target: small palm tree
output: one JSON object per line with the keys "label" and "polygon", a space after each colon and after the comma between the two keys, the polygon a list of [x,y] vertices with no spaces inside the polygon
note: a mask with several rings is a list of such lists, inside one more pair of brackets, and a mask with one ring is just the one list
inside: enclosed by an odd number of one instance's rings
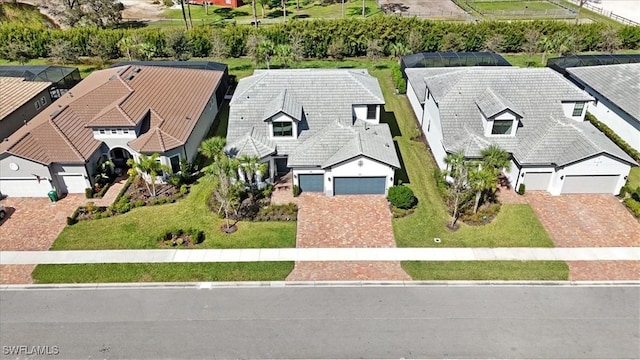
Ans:
{"label": "small palm tree", "polygon": [[497,184],[497,176],[495,172],[488,168],[477,167],[477,164],[473,171],[469,171],[469,182],[472,189],[476,191],[474,207],[474,213],[477,213],[483,194],[488,191],[495,191]]}
{"label": "small palm tree", "polygon": [[213,137],[203,141],[198,149],[201,154],[207,158],[216,162],[224,156],[224,148],[226,145],[226,139],[219,137]]}
{"label": "small palm tree", "polygon": [[444,172],[445,176],[449,176],[451,181],[448,187],[448,201],[452,217],[452,220],[449,227],[453,229],[463,209],[467,204],[468,194],[471,189],[468,183],[469,171],[470,169],[469,162],[464,160],[464,156],[461,152],[447,155],[444,160],[448,167]]}
{"label": "small palm tree", "polygon": [[130,175],[134,175],[137,173],[145,173],[150,177],[151,188],[149,188],[149,184],[146,180],[145,182],[147,189],[153,198],[156,196],[156,190],[155,185],[157,177],[164,172],[170,172],[171,170],[169,166],[160,163],[159,160],[160,154],[155,153],[149,156],[141,154],[138,163],[133,159],[127,160],[127,164],[130,168]]}
{"label": "small palm tree", "polygon": [[481,151],[482,161],[482,167],[489,168],[498,175],[502,172],[502,168],[509,172],[510,168],[510,154],[496,145],[491,145]]}
{"label": "small palm tree", "polygon": [[260,163],[258,158],[246,155],[242,155],[239,159],[239,165],[241,170],[245,173],[250,189],[250,195],[253,199],[253,194],[255,177],[258,173],[263,175],[266,173],[268,165],[265,163]]}
{"label": "small palm tree", "polygon": [[217,189],[213,192],[216,199],[220,204],[220,208],[219,212],[224,212],[226,229],[229,230],[231,226],[229,222],[229,218],[232,212],[236,209],[239,204],[239,187],[242,183],[233,181],[237,178],[237,174],[239,163],[236,159],[230,159],[226,156],[222,156],[216,161],[204,169],[207,174],[216,178],[217,180]]}

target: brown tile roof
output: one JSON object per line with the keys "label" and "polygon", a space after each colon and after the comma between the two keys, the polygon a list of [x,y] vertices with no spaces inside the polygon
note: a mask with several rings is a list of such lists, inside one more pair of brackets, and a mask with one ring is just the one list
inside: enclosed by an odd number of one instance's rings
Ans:
{"label": "brown tile roof", "polygon": [[51,86],[51,82],[46,82],[24,81],[23,78],[9,77],[0,77],[0,94],[2,94],[0,104],[0,121],[23,105],[25,103],[32,99],[43,91]]}
{"label": "brown tile roof", "polygon": [[220,83],[223,73],[218,71],[162,67],[124,66],[94,72],[59,99],[46,111],[38,115],[26,125],[10,136],[9,140],[0,144],[0,154],[6,152],[46,164],[53,162],[85,162],[102,143],[93,137],[92,127],[132,127],[149,118],[149,130],[128,144],[139,152],[162,152],[184,145],[209,101]]}

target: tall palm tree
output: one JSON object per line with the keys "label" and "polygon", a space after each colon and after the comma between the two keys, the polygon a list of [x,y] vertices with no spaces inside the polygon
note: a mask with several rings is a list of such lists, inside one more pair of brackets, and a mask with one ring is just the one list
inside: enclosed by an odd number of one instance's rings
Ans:
{"label": "tall palm tree", "polygon": [[202,155],[211,160],[215,162],[221,159],[224,155],[224,148],[226,145],[226,139],[219,137],[214,137],[206,139],[202,142],[198,150]]}
{"label": "tall palm tree", "polygon": [[157,177],[164,172],[170,172],[171,168],[168,166],[160,163],[159,161],[160,154],[155,153],[149,156],[141,154],[138,163],[133,159],[127,160],[127,164],[130,168],[130,175],[133,175],[137,173],[145,173],[150,177],[151,187],[150,189],[147,181],[145,181],[147,189],[153,198],[156,196],[156,190],[155,185]]}
{"label": "tall palm tree", "polygon": [[224,212],[226,229],[228,230],[232,227],[229,222],[229,218],[232,212],[236,209],[239,204],[239,195],[238,186],[242,184],[241,182],[233,181],[237,178],[237,174],[239,163],[236,159],[230,159],[226,156],[221,156],[217,161],[204,169],[207,174],[216,177],[218,184],[217,189],[213,192],[216,199],[220,204],[220,211]]}

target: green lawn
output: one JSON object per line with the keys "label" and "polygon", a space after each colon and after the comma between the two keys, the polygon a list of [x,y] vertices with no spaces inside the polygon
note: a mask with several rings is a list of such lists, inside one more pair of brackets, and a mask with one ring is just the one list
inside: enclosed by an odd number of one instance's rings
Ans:
{"label": "green lawn", "polygon": [[[196,26],[196,20],[200,25],[204,19],[206,23],[225,20],[233,20],[241,22],[249,22],[253,19],[252,15],[251,2],[235,9],[223,7],[213,6],[209,8],[208,15],[205,11],[204,7],[198,6],[191,6],[191,16]],[[325,5],[320,2],[310,2],[307,4],[300,2],[300,8],[296,9],[296,2],[289,0],[287,3],[287,19],[324,18],[338,18],[342,17],[342,7],[341,3]],[[281,9],[264,8],[264,16],[261,8],[258,3],[257,8],[257,15],[260,21],[265,22],[281,21],[283,16]],[[351,17],[362,16],[362,1],[351,1],[345,3],[345,17]],[[375,0],[365,0],[365,13],[367,17],[381,12]],[[164,14],[167,19],[175,19],[182,20],[183,17],[181,9],[167,9]],[[167,25],[175,25],[175,24],[166,22]],[[180,25],[180,21],[176,24]]]}
{"label": "green lawn", "polygon": [[640,167],[632,167],[627,180],[627,186],[632,189],[637,189],[635,188],[640,187]]}
{"label": "green lawn", "polygon": [[43,14],[42,15],[36,7],[27,4],[17,3],[3,2],[2,7],[5,15],[0,15],[0,23],[4,23],[4,22],[24,25],[45,27],[50,22]]}
{"label": "green lawn", "polygon": [[568,280],[569,271],[568,266],[565,262],[559,261],[466,261],[432,262],[407,261],[402,263],[403,269],[411,276],[413,280]]}
{"label": "green lawn", "polygon": [[294,268],[294,262],[244,262],[240,263],[149,263],[123,264],[92,264],[70,265],[38,265],[32,274],[36,283],[98,283],[121,282],[182,282],[205,281],[282,281]]}
{"label": "green lawn", "polygon": [[531,10],[535,11],[554,10],[563,10],[560,7],[552,3],[545,1],[473,1],[473,4],[482,11],[490,12],[501,11],[518,11]]}

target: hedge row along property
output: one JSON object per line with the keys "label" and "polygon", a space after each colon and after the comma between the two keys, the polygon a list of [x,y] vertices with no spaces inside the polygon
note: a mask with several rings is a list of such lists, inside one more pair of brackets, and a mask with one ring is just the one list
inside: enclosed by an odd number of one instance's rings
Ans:
{"label": "hedge row along property", "polygon": [[[199,27],[190,30],[184,35],[191,55],[195,57],[206,57],[213,53],[234,57],[248,55],[251,35],[270,41],[274,46],[288,44],[295,47],[301,56],[311,58],[335,57],[337,51],[340,56],[365,56],[374,44],[384,55],[397,55],[399,46],[407,52],[436,51],[479,51],[485,49],[487,40],[496,37],[500,37],[500,47],[496,51],[511,53],[520,52],[529,52],[527,34],[533,31],[541,38],[557,42],[574,44],[572,51],[592,51],[609,49],[612,39],[605,34],[614,32],[617,45],[625,49],[637,49],[640,45],[640,27],[627,26],[614,30],[600,23],[577,24],[555,21],[459,23],[439,22],[410,18],[388,16],[356,20],[350,19],[303,21],[294,21],[284,24],[276,24],[255,29],[248,25],[227,25],[220,27]],[[152,50],[153,57],[171,56],[172,52],[168,37],[180,29],[122,29],[74,28],[63,30],[12,24],[0,25],[0,56],[8,58],[19,53],[22,59],[48,57],[51,44],[57,39],[67,40],[83,56],[96,55],[98,51],[106,57],[116,58],[124,55],[121,39],[133,38],[144,43],[147,48]],[[553,51],[546,49],[534,49],[538,51]],[[17,50],[15,44],[20,44]]]}

